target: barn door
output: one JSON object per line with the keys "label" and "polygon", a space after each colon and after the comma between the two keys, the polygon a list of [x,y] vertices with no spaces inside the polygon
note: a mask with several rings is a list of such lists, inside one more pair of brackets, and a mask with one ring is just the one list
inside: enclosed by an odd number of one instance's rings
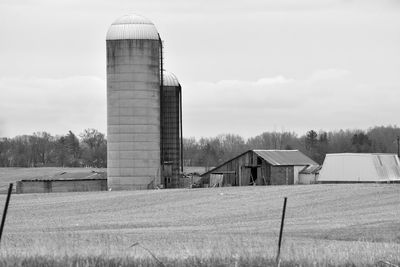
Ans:
{"label": "barn door", "polygon": [[245,186],[249,185],[250,181],[250,178],[251,172],[250,168],[242,167],[241,170],[241,177],[240,186]]}
{"label": "barn door", "polygon": [[251,167],[250,170],[251,170],[250,173],[250,181],[249,185],[253,185],[257,183],[258,173],[258,168],[256,167]]}

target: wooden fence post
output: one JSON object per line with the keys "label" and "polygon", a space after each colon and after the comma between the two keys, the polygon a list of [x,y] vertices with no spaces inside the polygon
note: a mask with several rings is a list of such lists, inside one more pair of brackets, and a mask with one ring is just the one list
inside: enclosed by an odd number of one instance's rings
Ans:
{"label": "wooden fence post", "polygon": [[1,244],[1,240],[4,227],[6,217],[8,209],[8,207],[12,191],[13,185],[13,183],[10,183],[9,186],[6,202],[4,208],[1,224],[0,229],[0,242]]}
{"label": "wooden fence post", "polygon": [[284,199],[284,201],[282,215],[281,222],[279,238],[278,244],[278,248],[276,260],[277,266],[280,266],[280,256],[281,246],[283,230],[284,224],[286,208],[287,198],[286,196]]}

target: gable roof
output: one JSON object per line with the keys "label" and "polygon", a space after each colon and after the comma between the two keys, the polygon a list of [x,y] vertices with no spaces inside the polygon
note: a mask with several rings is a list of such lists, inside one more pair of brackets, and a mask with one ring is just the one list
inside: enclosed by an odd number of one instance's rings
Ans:
{"label": "gable roof", "polygon": [[282,165],[295,165],[293,166],[302,165],[318,165],[318,164],[298,150],[254,150],[252,151],[258,155],[258,156],[262,158],[270,164],[275,166]]}

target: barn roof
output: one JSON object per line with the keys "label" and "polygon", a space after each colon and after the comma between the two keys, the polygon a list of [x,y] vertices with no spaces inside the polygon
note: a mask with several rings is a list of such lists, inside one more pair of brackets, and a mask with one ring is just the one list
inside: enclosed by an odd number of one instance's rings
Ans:
{"label": "barn roof", "polygon": [[262,158],[270,164],[273,165],[296,165],[294,166],[301,165],[318,165],[318,164],[298,150],[254,150],[252,151],[258,155],[258,156]]}

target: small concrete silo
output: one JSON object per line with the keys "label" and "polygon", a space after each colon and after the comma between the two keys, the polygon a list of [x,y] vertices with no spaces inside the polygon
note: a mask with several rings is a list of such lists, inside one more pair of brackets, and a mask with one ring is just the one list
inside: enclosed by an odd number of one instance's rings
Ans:
{"label": "small concrete silo", "polygon": [[163,80],[163,86],[161,98],[162,102],[161,104],[162,110],[161,109],[162,145],[161,152],[162,150],[163,180],[162,182],[166,188],[175,188],[180,187],[179,179],[179,175],[182,170],[183,157],[182,150],[182,103],[181,86],[178,80],[174,74],[164,71]]}
{"label": "small concrete silo", "polygon": [[107,47],[107,133],[108,143],[107,147],[108,167],[108,187],[113,190],[148,189],[161,183],[161,108],[160,87],[161,79],[160,75],[161,65],[161,42],[157,30],[152,22],[142,16],[134,15],[127,15],[116,20],[110,27],[107,33],[106,43]]}

